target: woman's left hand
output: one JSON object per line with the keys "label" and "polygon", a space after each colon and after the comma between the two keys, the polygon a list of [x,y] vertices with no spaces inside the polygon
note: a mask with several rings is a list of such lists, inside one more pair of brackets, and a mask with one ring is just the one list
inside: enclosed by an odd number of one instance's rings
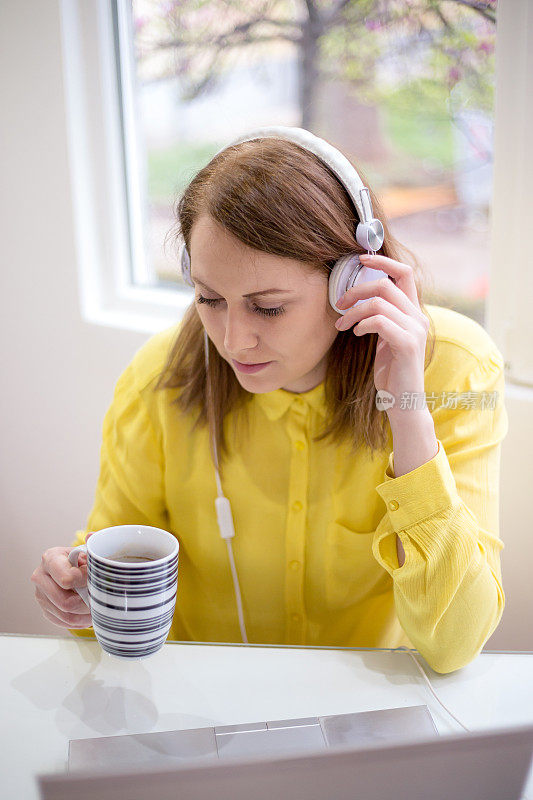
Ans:
{"label": "woman's left hand", "polygon": [[[335,323],[338,330],[346,330],[356,324],[353,333],[357,336],[375,332],[379,335],[374,364],[374,381],[376,390],[384,390],[394,395],[394,406],[398,407],[403,393],[424,393],[424,372],[426,341],[429,330],[429,321],[420,308],[412,267],[382,255],[360,255],[362,265],[388,273],[396,283],[386,278],[362,284],[349,289],[337,303],[338,307],[350,309]],[[372,298],[351,308],[354,303],[364,298]]]}

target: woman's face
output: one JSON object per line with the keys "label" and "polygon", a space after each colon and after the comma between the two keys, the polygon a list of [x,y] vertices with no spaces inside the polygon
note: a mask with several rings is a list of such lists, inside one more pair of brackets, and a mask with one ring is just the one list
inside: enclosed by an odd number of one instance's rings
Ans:
{"label": "woman's face", "polygon": [[[230,364],[241,386],[251,393],[265,393],[280,388],[297,393],[311,390],[324,379],[326,371],[326,356],[338,333],[334,325],[339,316],[329,305],[327,277],[302,262],[257,251],[246,246],[207,215],[201,215],[194,224],[191,233],[191,275],[195,285],[195,300],[202,323],[221,357]],[[247,364],[268,363],[256,372],[241,371],[236,363]]]}

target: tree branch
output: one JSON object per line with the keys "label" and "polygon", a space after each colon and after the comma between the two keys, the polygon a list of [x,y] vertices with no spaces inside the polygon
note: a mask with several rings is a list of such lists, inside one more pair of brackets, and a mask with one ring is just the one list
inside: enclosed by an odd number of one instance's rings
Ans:
{"label": "tree branch", "polygon": [[341,12],[345,9],[344,8],[352,2],[352,0],[337,0],[328,13],[323,15],[324,22],[327,27],[334,24],[337,24],[340,19]]}
{"label": "tree branch", "polygon": [[489,13],[488,12],[486,4],[482,2],[477,2],[477,0],[449,0],[459,5],[465,6],[479,13],[483,17],[492,23],[496,23],[496,16]]}
{"label": "tree branch", "polygon": [[224,32],[210,40],[202,39],[198,36],[191,40],[187,40],[180,38],[156,41],[150,48],[146,48],[145,52],[149,54],[158,50],[175,49],[199,45],[213,47],[237,46],[240,42],[234,40],[252,30],[257,25],[271,25],[275,27],[288,29],[292,26],[293,30],[282,30],[278,33],[267,35],[259,35],[253,39],[243,39],[245,43],[269,41],[289,41],[295,43],[300,42],[300,33],[297,23],[281,20],[267,19],[259,17],[240,24],[230,31]]}
{"label": "tree branch", "polygon": [[301,36],[294,36],[287,34],[257,35],[253,35],[242,37],[240,32],[232,31],[226,34],[223,34],[211,40],[194,40],[186,41],[177,39],[168,41],[154,42],[153,47],[145,50],[148,55],[161,50],[174,49],[178,50],[189,47],[213,48],[222,49],[225,47],[234,47],[245,44],[286,41],[299,44],[301,40]]}
{"label": "tree branch", "polygon": [[441,21],[448,32],[454,33],[455,29],[451,25],[444,15],[441,8],[438,6],[433,6],[431,9],[434,13]]}

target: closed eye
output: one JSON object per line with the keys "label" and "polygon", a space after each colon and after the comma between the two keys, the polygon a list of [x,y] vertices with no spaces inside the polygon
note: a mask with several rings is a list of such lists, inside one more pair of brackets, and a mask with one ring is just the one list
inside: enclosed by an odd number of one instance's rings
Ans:
{"label": "closed eye", "polygon": [[[253,310],[255,313],[259,313],[265,316],[277,316],[286,311],[285,307],[281,306],[273,308],[269,308],[259,307],[254,302],[253,306]],[[206,298],[199,294],[196,301],[199,304],[206,303],[212,307],[216,307],[220,300],[218,299]]]}

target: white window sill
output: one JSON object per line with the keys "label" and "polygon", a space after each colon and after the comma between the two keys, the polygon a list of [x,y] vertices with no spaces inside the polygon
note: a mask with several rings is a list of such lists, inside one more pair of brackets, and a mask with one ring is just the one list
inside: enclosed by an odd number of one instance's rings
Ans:
{"label": "white window sill", "polygon": [[129,286],[122,289],[115,297],[113,302],[105,304],[96,298],[84,304],[82,310],[83,319],[88,323],[121,330],[125,330],[152,335],[178,323],[193,300],[193,294],[192,290],[169,289],[165,288],[157,289],[134,287]]}

